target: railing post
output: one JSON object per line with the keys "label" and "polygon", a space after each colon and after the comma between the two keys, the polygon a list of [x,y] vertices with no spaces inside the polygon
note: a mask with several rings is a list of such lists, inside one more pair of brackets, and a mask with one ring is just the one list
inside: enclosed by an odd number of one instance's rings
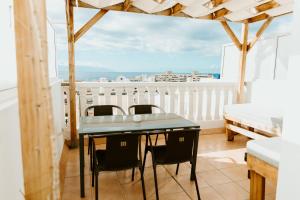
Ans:
{"label": "railing post", "polygon": [[130,107],[130,106],[135,104],[134,98],[134,94],[133,94],[135,90],[133,89],[135,88],[128,87],[130,88],[126,88],[127,98],[127,108]]}
{"label": "railing post", "polygon": [[138,103],[140,104],[144,104],[145,102],[145,87],[141,86],[143,87],[139,87],[137,88],[138,96]]}
{"label": "railing post", "polygon": [[212,118],[211,113],[211,109],[212,93],[212,89],[210,85],[206,87],[206,98],[207,102],[206,107],[206,120],[211,120]]}
{"label": "railing post", "polygon": [[203,119],[202,115],[203,109],[203,88],[200,86],[198,86],[197,89],[197,96],[198,94],[197,103],[198,101],[197,106],[197,111],[198,109],[197,116],[197,121],[201,121]]}
{"label": "railing post", "polygon": [[183,116],[185,116],[185,111],[184,113],[185,109],[185,88],[181,86],[180,85],[178,89],[179,103],[179,109],[178,113]]}
{"label": "railing post", "polygon": [[169,95],[169,112],[171,113],[175,113],[175,94],[177,87],[173,86],[169,86],[169,93],[168,91]]}
{"label": "railing post", "polygon": [[189,101],[187,102],[189,102],[188,117],[190,120],[194,120],[194,86],[188,86],[187,88]]}
{"label": "railing post", "polygon": [[106,105],[110,105],[111,101],[111,88],[105,87],[104,90],[104,104]]}
{"label": "railing post", "polygon": [[148,93],[147,98],[147,102],[150,104],[155,104],[155,97],[156,91],[156,87],[150,87],[152,86],[148,87],[147,88]]}
{"label": "railing post", "polygon": [[[158,89],[160,104],[160,106],[165,112],[166,110],[165,100],[166,96],[167,88],[165,87],[159,87]],[[167,109],[170,110],[170,108]],[[168,96],[170,96],[169,94]]]}
{"label": "railing post", "polygon": [[215,107],[214,120],[219,120],[220,118],[220,102],[221,94],[220,96],[221,92],[221,87],[217,86],[216,85],[214,92],[215,90],[214,94],[215,92]]}
{"label": "railing post", "polygon": [[[122,108],[123,108],[123,104],[122,97],[123,88],[115,88],[116,96],[116,104]],[[118,109],[118,113],[116,114],[121,114],[119,110]]]}

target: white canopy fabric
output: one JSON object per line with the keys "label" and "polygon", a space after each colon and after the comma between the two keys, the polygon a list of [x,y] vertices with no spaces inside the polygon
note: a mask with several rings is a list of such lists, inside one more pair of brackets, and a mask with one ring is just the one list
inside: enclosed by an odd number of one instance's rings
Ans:
{"label": "white canopy fabric", "polygon": [[[169,13],[169,14],[164,13],[163,15],[181,16],[193,18],[201,18],[239,22],[256,17],[256,21],[262,20],[269,17],[274,17],[293,12],[293,0],[74,0],[74,5],[78,5],[84,7],[92,7],[101,9],[134,12],[152,14],[159,14],[165,11]],[[130,7],[130,11],[121,8],[128,4],[127,9]],[[219,10],[223,13],[218,14]]]}

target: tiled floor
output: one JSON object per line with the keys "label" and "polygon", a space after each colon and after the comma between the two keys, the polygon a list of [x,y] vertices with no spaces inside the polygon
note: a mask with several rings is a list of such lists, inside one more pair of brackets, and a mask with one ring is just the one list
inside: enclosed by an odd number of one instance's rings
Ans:
{"label": "tiled floor", "polygon": [[[242,136],[236,136],[234,142],[227,142],[226,138],[224,134],[200,135],[197,166],[197,178],[200,190],[202,200],[244,200],[249,199],[249,181],[247,178],[247,168],[244,159],[245,146],[248,139]],[[131,182],[131,170],[119,172],[104,172],[99,174],[99,191],[100,199],[107,200],[137,200],[142,199],[142,192],[139,171],[136,169],[135,181]],[[196,192],[194,183],[189,181],[190,169],[190,165],[188,163],[180,165],[179,175],[175,175],[176,166],[158,166],[158,179],[160,199],[165,200],[175,200],[196,199]],[[78,149],[74,150],[68,150],[68,157],[63,196],[63,200],[75,200],[80,199],[79,180],[79,174]],[[152,166],[150,154],[148,154],[145,175],[145,180],[147,199],[151,200],[155,200],[155,193]],[[86,188],[86,199],[94,199],[94,190],[91,186],[91,177],[90,177],[88,156],[85,157],[86,166],[85,170]],[[266,192],[266,200],[270,200],[275,199],[275,191],[276,187],[267,181]]]}

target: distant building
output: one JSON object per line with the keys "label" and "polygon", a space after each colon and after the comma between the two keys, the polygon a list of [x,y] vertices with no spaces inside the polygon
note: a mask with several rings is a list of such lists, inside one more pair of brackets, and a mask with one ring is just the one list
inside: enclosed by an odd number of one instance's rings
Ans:
{"label": "distant building", "polygon": [[99,77],[99,82],[109,82],[109,80],[105,77],[101,77],[100,79]]}
{"label": "distant building", "polygon": [[202,74],[196,71],[194,71],[190,74],[177,74],[170,71],[168,71],[162,74],[159,74],[155,75],[155,82],[198,82],[202,79],[214,79],[213,74]]}
{"label": "distant building", "polygon": [[155,75],[155,82],[186,82],[186,76],[183,74],[177,74],[170,72],[172,71],[168,71],[162,74]]}
{"label": "distant building", "polygon": [[129,82],[130,81],[127,77],[123,76],[118,76],[115,81],[118,82]]}

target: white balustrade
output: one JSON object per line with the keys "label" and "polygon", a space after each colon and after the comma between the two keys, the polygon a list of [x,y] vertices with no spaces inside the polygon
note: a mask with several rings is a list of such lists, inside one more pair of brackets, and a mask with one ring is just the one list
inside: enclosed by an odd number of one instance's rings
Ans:
{"label": "white balustrade", "polygon": [[[159,106],[167,112],[176,113],[186,118],[199,123],[205,128],[205,122],[207,122],[222,121],[222,117],[224,105],[234,103],[236,92],[236,83],[213,80],[215,81],[199,82],[180,82],[176,83],[160,82],[131,82],[127,83],[121,82],[78,82],[77,85],[79,104],[80,115],[84,115],[84,112],[87,107],[93,105],[106,105],[113,104],[122,107],[126,113],[129,106],[136,104],[154,104]],[[67,86],[62,86],[65,98],[65,110],[66,116],[69,116],[69,106],[67,97],[69,93]],[[209,125],[211,129],[215,125]]]}

